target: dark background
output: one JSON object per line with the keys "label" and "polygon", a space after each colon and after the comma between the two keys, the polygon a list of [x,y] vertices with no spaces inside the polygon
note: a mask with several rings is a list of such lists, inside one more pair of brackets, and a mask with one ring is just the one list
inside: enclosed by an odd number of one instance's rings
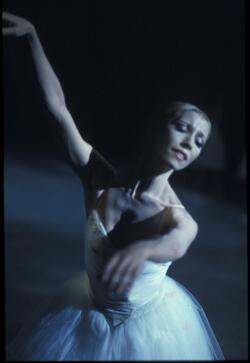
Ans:
{"label": "dark background", "polygon": [[[131,1],[35,1],[9,1],[4,2],[6,10],[25,16],[35,24],[48,56],[62,84],[68,106],[82,134],[116,165],[129,162],[135,155],[142,128],[170,100],[188,101],[201,107],[209,114],[214,126],[213,134],[207,148],[211,149],[184,174],[188,179],[196,167],[209,171],[203,180],[201,175],[195,185],[187,180],[192,186],[217,190],[219,184],[218,179],[223,180],[218,191],[228,199],[237,193],[241,203],[244,198],[242,185],[235,194],[237,177],[245,175],[245,133],[244,112],[245,108],[244,87],[245,68],[244,59],[244,1],[221,0]],[[8,46],[4,46],[4,58],[6,69],[4,75],[6,130],[6,145],[16,149],[38,154],[37,158],[45,158],[55,150],[54,141],[48,131],[49,118],[34,74],[32,61],[25,39],[8,39]]]}
{"label": "dark background", "polygon": [[[212,134],[200,158],[189,168],[171,177],[173,185],[198,222],[200,229],[197,245],[183,261],[175,263],[179,268],[172,273],[198,296],[217,330],[220,341],[228,357],[239,358],[246,356],[246,213],[245,201],[246,197],[245,78],[245,23],[244,0],[235,0],[93,1],[5,0],[3,9],[28,19],[35,25],[47,55],[61,82],[69,109],[82,135],[117,167],[127,166],[137,154],[143,129],[169,101],[180,100],[193,103],[207,112],[213,123]],[[5,187],[7,316],[15,316],[16,326],[7,322],[7,340],[12,337],[28,312],[28,306],[33,307],[48,289],[82,268],[79,250],[81,242],[83,212],[80,185],[63,160],[50,128],[51,121],[36,78],[26,39],[4,39],[4,66],[3,70],[5,135]],[[50,266],[55,266],[54,272],[43,276],[44,264],[34,272],[34,262],[28,263],[32,254],[50,261]],[[74,268],[66,258],[69,240],[76,247]],[[225,289],[220,301],[216,298],[218,309],[214,307],[214,296],[222,291],[222,284]],[[30,274],[35,278],[40,290],[34,289],[34,280],[27,289]],[[197,281],[197,269],[205,266],[202,279]],[[242,337],[241,345],[235,346],[239,333]],[[16,301],[17,295],[21,305],[17,308]],[[45,250],[42,256],[38,246]],[[72,216],[67,218],[66,209]],[[238,296],[233,295],[238,290]]]}

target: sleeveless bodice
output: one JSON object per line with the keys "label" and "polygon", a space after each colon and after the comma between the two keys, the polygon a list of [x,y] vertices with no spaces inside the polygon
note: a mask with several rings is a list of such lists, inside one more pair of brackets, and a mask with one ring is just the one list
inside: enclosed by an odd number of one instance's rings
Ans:
{"label": "sleeveless bodice", "polygon": [[93,210],[90,215],[87,221],[85,240],[85,264],[90,284],[90,291],[93,302],[99,309],[105,311],[105,315],[109,317],[113,324],[115,325],[127,318],[143,311],[154,302],[160,301],[161,293],[163,290],[160,285],[164,284],[166,273],[172,262],[162,263],[157,263],[146,260],[142,271],[133,284],[132,288],[120,294],[111,291],[107,288],[106,284],[102,282],[101,278],[104,266],[115,251],[104,227],[96,210]]}

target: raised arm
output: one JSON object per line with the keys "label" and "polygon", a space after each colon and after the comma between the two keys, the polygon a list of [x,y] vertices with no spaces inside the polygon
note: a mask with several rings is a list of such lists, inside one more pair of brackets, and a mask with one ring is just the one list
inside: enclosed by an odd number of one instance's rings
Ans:
{"label": "raised arm", "polygon": [[[35,28],[33,24],[23,18],[4,12],[3,17],[4,26],[3,31],[3,36],[9,36],[20,37],[25,36],[28,41],[38,80],[42,90],[47,107],[51,114],[54,121],[54,127],[56,131],[56,137],[60,141],[64,151],[65,156],[74,170],[81,178],[85,185],[85,189],[91,189],[92,194],[99,191],[104,188],[107,181],[113,174],[113,168],[100,154],[93,150],[92,146],[82,138],[68,109],[66,105],[64,94],[59,80],[51,66],[44,51]],[[101,171],[97,172],[97,176],[95,179],[95,167],[99,167]],[[88,164],[92,164],[85,170],[85,168]]]}

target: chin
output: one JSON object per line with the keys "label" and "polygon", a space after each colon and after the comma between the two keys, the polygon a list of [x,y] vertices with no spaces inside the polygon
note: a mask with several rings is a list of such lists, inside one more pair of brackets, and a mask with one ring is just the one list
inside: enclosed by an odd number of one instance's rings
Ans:
{"label": "chin", "polygon": [[183,163],[179,161],[174,158],[170,157],[165,157],[167,156],[163,157],[164,163],[168,169],[169,168],[170,168],[174,170],[180,170],[186,167],[187,166]]}
{"label": "chin", "polygon": [[169,166],[174,170],[176,171],[185,169],[186,168],[190,165],[190,163],[184,162],[180,162],[176,160],[172,160],[172,159],[170,160],[166,160],[166,161],[168,165]]}

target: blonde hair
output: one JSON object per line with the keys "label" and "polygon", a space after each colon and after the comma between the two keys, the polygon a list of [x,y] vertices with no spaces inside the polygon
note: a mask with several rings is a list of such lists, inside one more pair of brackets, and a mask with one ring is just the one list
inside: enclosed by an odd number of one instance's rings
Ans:
{"label": "blonde hair", "polygon": [[176,101],[171,101],[165,108],[161,108],[160,112],[158,111],[154,114],[149,123],[144,130],[144,137],[139,144],[139,148],[141,144],[143,154],[151,145],[152,145],[160,133],[164,132],[167,123],[173,120],[180,118],[184,112],[188,111],[192,111],[198,114],[206,121],[212,126],[211,121],[207,114],[198,107],[188,102]]}
{"label": "blonde hair", "polygon": [[178,101],[174,101],[170,103],[169,103],[165,109],[163,111],[161,117],[161,121],[168,121],[181,117],[182,114],[187,111],[192,111],[197,113],[205,120],[211,124],[211,120],[210,119],[206,113],[196,106],[190,103]]}

